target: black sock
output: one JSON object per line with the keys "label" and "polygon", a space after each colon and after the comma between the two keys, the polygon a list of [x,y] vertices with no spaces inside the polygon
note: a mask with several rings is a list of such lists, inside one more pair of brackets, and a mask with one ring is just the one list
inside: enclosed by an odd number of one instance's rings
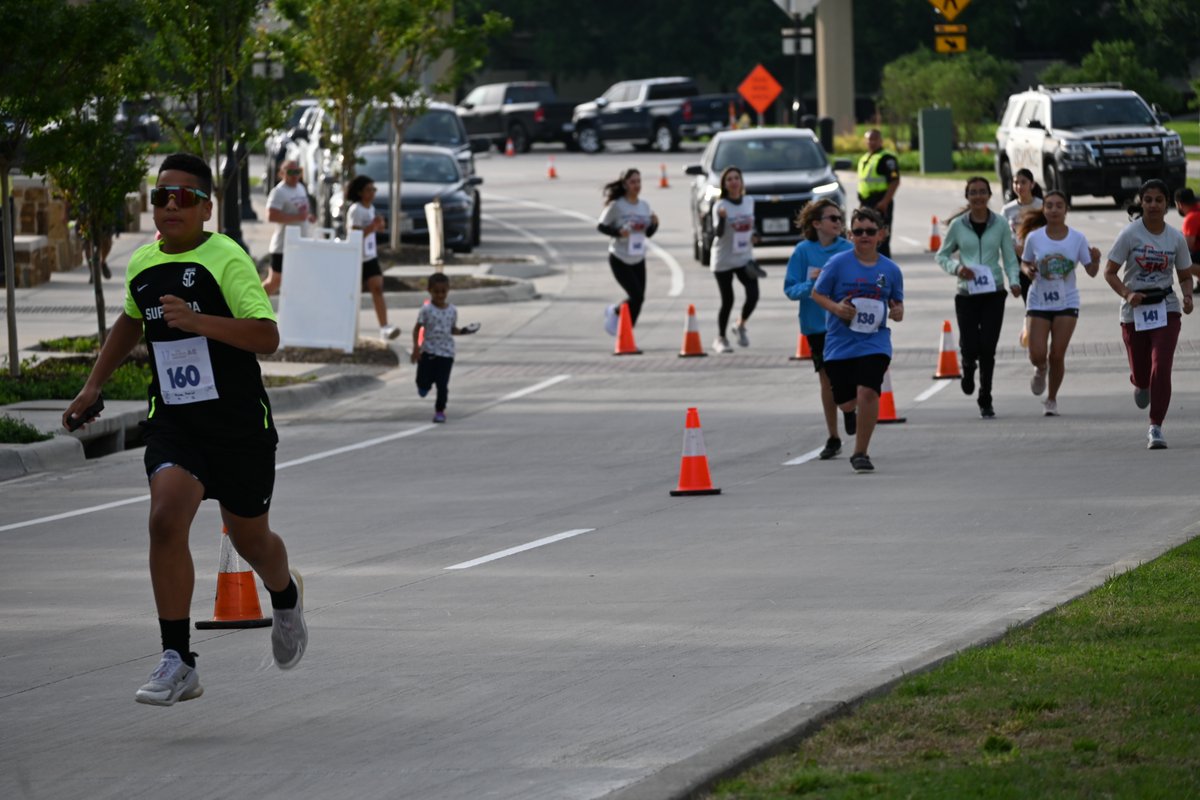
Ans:
{"label": "black sock", "polygon": [[272,608],[286,610],[295,608],[298,601],[298,591],[295,582],[289,578],[289,583],[286,589],[278,592],[273,591],[266,587],[271,599]]}
{"label": "black sock", "polygon": [[159,618],[159,624],[163,650],[173,650],[178,653],[187,665],[191,667],[195,667],[195,657],[190,652],[190,618],[179,620],[166,620]]}

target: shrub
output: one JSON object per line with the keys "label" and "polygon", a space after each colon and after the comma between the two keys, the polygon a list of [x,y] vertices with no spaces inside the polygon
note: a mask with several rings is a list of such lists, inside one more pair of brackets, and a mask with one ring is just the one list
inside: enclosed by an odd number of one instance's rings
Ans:
{"label": "shrub", "polygon": [[0,443],[13,444],[25,444],[48,440],[53,438],[52,434],[43,433],[36,428],[23,421],[7,415],[0,415]]}

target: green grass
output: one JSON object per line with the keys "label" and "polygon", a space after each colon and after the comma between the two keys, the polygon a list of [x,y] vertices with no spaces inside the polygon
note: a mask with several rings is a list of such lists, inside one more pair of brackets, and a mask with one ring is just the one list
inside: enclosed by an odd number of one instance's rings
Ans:
{"label": "green grass", "polygon": [[39,341],[39,347],[45,350],[55,352],[86,353],[95,353],[98,349],[98,336],[66,336],[48,340]]}
{"label": "green grass", "polygon": [[970,798],[1181,798],[1200,796],[1200,556],[1200,539],[1194,539],[1154,561],[1109,580],[1085,596],[1006,636],[994,645],[964,652],[932,671],[907,678],[886,696],[867,702],[849,716],[830,723],[791,752],[761,764],[721,784],[711,797],[726,800],[764,800],[768,798],[921,798],[927,800]]}
{"label": "green grass", "polygon": [[1195,112],[1189,112],[1189,119],[1174,119],[1166,123],[1166,127],[1180,134],[1185,145],[1200,146],[1200,123]]}
{"label": "green grass", "polygon": [[23,421],[5,414],[0,416],[0,443],[11,444],[25,444],[48,440],[54,438],[52,434],[44,433]]}

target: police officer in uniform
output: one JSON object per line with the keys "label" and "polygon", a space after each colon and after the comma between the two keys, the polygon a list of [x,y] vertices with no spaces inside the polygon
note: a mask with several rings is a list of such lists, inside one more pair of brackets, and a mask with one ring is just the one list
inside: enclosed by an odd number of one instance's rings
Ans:
{"label": "police officer in uniform", "polygon": [[894,197],[900,182],[898,163],[895,155],[883,149],[882,135],[878,129],[872,129],[865,135],[868,152],[861,157],[857,165],[858,185],[858,196],[860,205],[878,210],[883,216],[888,230],[888,237],[879,245],[878,252],[890,258],[890,237],[893,217]]}

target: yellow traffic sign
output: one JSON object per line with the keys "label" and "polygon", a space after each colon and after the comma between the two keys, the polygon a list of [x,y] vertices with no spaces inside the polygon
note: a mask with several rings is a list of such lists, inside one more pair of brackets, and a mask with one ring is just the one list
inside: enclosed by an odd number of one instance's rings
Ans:
{"label": "yellow traffic sign", "polygon": [[937,35],[935,38],[935,51],[939,53],[954,53],[965,52],[967,49],[967,37],[963,35]]}
{"label": "yellow traffic sign", "polygon": [[957,15],[963,11],[969,4],[971,0],[928,0],[948,21],[953,21]]}
{"label": "yellow traffic sign", "polygon": [[967,26],[963,24],[955,24],[951,25],[947,24],[935,24],[934,29],[936,34],[956,34],[965,35],[967,32]]}

